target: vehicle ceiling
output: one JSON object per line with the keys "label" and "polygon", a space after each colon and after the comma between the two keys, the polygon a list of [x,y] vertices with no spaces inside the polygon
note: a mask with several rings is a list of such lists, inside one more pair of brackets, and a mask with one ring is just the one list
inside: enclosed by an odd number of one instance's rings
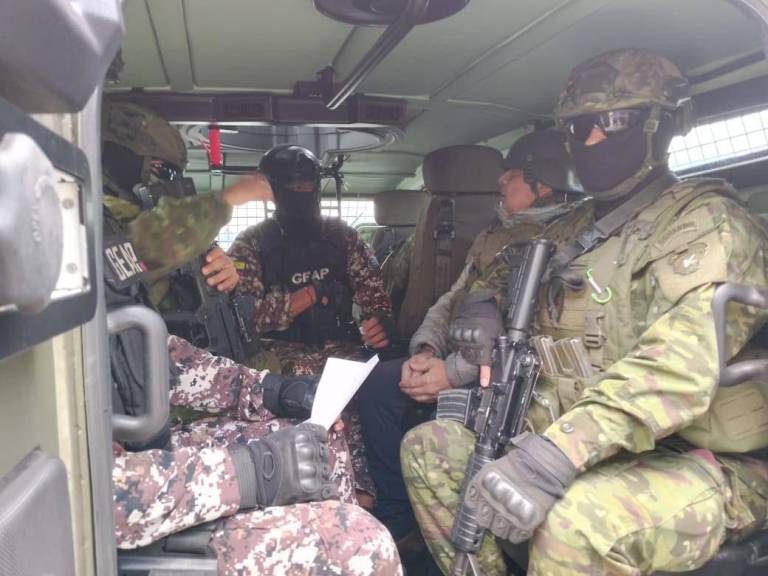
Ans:
{"label": "vehicle ceiling", "polygon": [[[451,144],[485,142],[504,147],[515,138],[515,130],[535,120],[548,118],[571,67],[589,57],[606,50],[628,46],[651,48],[674,60],[687,74],[695,77],[761,49],[761,22],[752,12],[730,0],[472,0],[463,10],[447,19],[415,27],[358,88],[359,93],[406,98],[408,107],[405,137],[381,150],[353,153],[346,167],[348,188],[354,194],[367,194],[413,183],[424,153]],[[118,88],[206,92],[263,91],[290,93],[296,80],[313,80],[318,71],[332,62],[342,80],[384,29],[357,27],[332,20],[315,11],[310,0],[125,0],[126,37],[122,52],[125,63]],[[694,86],[695,92],[704,92],[723,85],[768,74],[768,63],[763,59],[737,71]],[[233,152],[227,160],[232,164],[256,164],[259,153]],[[191,168],[206,169],[204,151],[191,152]],[[196,182],[204,189],[209,181],[207,174]]]}

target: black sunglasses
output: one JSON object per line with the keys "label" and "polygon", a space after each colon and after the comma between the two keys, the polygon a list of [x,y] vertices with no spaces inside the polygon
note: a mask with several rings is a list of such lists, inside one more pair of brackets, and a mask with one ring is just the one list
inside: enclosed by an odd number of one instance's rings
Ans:
{"label": "black sunglasses", "polygon": [[586,142],[595,126],[607,136],[635,127],[645,121],[648,115],[648,111],[643,109],[618,109],[579,116],[570,120],[566,124],[566,130],[569,136],[578,142]]}

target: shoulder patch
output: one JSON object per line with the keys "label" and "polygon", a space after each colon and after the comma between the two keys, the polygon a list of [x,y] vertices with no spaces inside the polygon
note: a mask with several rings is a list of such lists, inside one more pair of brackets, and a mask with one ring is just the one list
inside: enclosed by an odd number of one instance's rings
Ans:
{"label": "shoulder patch", "polygon": [[686,244],[677,244],[675,249],[669,252],[655,263],[655,273],[661,290],[667,300],[675,302],[688,292],[700,286],[711,283],[724,282],[728,280],[728,257],[718,230],[713,228],[710,232]]}

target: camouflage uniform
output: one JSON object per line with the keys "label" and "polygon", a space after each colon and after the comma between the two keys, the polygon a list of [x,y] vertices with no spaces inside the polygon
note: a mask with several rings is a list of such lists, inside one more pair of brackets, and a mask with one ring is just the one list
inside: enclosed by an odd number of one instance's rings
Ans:
{"label": "camouflage uniform", "polygon": [[202,194],[182,199],[163,197],[153,210],[141,211],[138,206],[124,199],[104,194],[103,203],[123,226],[124,231],[149,270],[147,281],[151,300],[158,306],[168,291],[168,284],[162,278],[207,250],[221,228],[231,218],[231,208],[222,201],[220,193]]}
{"label": "camouflage uniform", "polygon": [[[531,538],[529,575],[592,574],[640,575],[660,571],[687,571],[705,564],[725,541],[737,540],[768,525],[768,468],[766,461],[746,455],[717,453],[723,440],[712,432],[721,420],[736,420],[747,412],[728,414],[722,400],[755,402],[755,388],[748,384],[718,391],[719,362],[711,304],[716,286],[726,281],[767,288],[767,233],[734,197],[734,191],[723,181],[694,179],[671,187],[600,246],[574,260],[567,269],[585,275],[590,268],[598,285],[612,289],[612,298],[600,304],[589,296],[593,289],[584,281],[580,291],[565,290],[556,302],[558,322],[547,309],[546,285],[538,301],[536,332],[557,338],[579,336],[586,341],[597,376],[587,381],[561,375],[541,375],[536,389],[554,406],[554,423],[542,407],[534,404],[529,414],[534,429],[552,441],[580,473]],[[403,471],[419,524],[438,563],[447,572],[454,556],[450,535],[466,464],[474,445],[474,435],[455,422],[439,421],[414,429],[402,445]],[[592,88],[591,95],[603,101],[592,109],[626,108],[624,100],[633,94],[659,70],[644,52],[625,51],[602,57],[602,71],[620,65],[606,84],[629,80],[630,86],[621,86],[615,103],[603,95],[610,90]],[[766,321],[766,312],[732,304],[729,310],[727,358],[734,358]],[[506,573],[498,541],[487,533],[479,557],[484,575]],[[765,422],[751,420],[756,430],[744,429],[727,451],[765,448]],[[475,285],[503,289],[507,270],[501,264]],[[574,238],[589,222],[568,226]],[[579,91],[571,83],[563,98]],[[600,319],[596,325],[588,323],[589,317]]]}
{"label": "camouflage uniform", "polygon": [[[238,263],[240,278],[237,289],[240,293],[255,295],[254,315],[256,332],[262,333],[284,329],[291,325],[290,306],[290,292],[274,288],[267,294],[263,283],[261,259],[253,227],[239,234],[229,251],[229,256]],[[339,227],[345,240],[347,257],[346,271],[352,289],[354,302],[361,308],[363,317],[375,314],[390,316],[392,312],[390,301],[384,290],[381,277],[370,248],[362,241],[355,230],[339,221],[325,218],[322,225]],[[278,357],[282,374],[316,374],[321,372],[327,358],[331,356],[356,360],[369,356],[357,342],[328,341],[321,350],[302,343],[263,339],[263,343],[266,349]],[[349,439],[353,454],[353,462],[358,488],[370,494],[374,494],[374,488],[367,471],[367,465],[356,413],[350,409],[347,418]]]}
{"label": "camouflage uniform", "polygon": [[411,234],[408,238],[398,244],[384,260],[381,266],[381,274],[385,290],[390,297],[395,315],[397,317],[407,289],[411,258],[415,244],[415,234]]}
{"label": "camouflage uniform", "polygon": [[[470,287],[478,287],[488,279],[502,276],[499,271],[501,265],[496,254],[509,243],[523,241],[536,237],[546,237],[555,241],[568,235],[574,226],[591,217],[591,208],[589,202],[580,201],[571,203],[556,205],[547,211],[524,211],[508,216],[501,208],[497,210],[497,219],[477,237],[468,251],[467,262],[459,277],[448,292],[442,296],[430,309],[410,342],[410,351],[412,355],[427,347],[449,362],[449,367],[455,360],[456,352],[451,346],[448,338],[449,326],[458,303]],[[452,381],[452,385],[460,386],[475,380],[477,372],[475,368],[469,382]],[[566,218],[560,218],[568,209],[573,212]]]}
{"label": "camouflage uniform", "polygon": [[[255,227],[251,227],[238,235],[227,254],[238,264],[240,276],[237,292],[253,295],[256,299],[254,315],[254,328],[259,334],[288,328],[293,320],[290,314],[290,291],[273,287],[268,294],[262,281],[262,269],[260,249],[255,238]],[[360,238],[356,231],[342,222],[334,219],[323,218],[323,226],[337,228],[344,239],[347,256],[346,271],[353,294],[353,301],[361,308],[363,317],[374,314],[391,315],[392,311],[390,301],[384,289],[379,270],[371,250]],[[319,351],[316,355],[324,360],[325,356]]]}
{"label": "camouflage uniform", "polygon": [[[207,250],[221,228],[231,218],[232,210],[223,200],[221,192],[197,195],[185,198],[162,197],[154,208],[142,211],[138,199],[131,190],[126,190],[110,172],[114,169],[105,159],[104,166],[104,188],[103,203],[122,226],[125,234],[148,269],[148,281],[152,302],[156,305],[163,299],[168,287],[162,278]],[[105,145],[116,144],[129,150],[144,160],[138,183],[148,184],[152,178],[150,160],[157,159],[168,162],[179,169],[183,169],[187,159],[186,147],[177,130],[163,119],[134,104],[106,102],[104,108],[102,122],[102,135]]]}
{"label": "camouflage uniform", "polygon": [[[343,436],[332,432],[329,446],[331,477],[338,486],[340,502],[327,501],[239,513],[240,494],[228,445],[249,443],[293,422],[277,419],[263,407],[259,372],[196,348],[181,338],[169,336],[171,404],[190,408],[217,416],[185,424],[179,423],[172,427],[169,450],[130,452],[115,442],[113,479],[117,547],[127,549],[145,546],[165,536],[205,522],[219,519],[209,544],[216,553],[221,574],[303,574],[313,572],[314,566],[322,566],[337,574],[402,574],[394,544],[383,527],[356,505],[347,446]],[[104,203],[122,224],[139,257],[149,269],[151,279],[156,279],[204,251],[231,214],[218,193],[181,199],[163,198],[154,209],[142,212],[134,203],[114,195],[104,195]],[[157,119],[128,105],[130,113],[155,124]],[[162,289],[151,294],[154,302],[161,300],[163,284],[154,284]],[[113,181],[106,181],[110,192],[117,192]],[[107,108],[107,119],[114,109]]]}
{"label": "camouflage uniform", "polygon": [[212,534],[210,545],[219,558],[221,574],[264,573],[306,573],[318,565],[333,567],[334,573],[351,574],[401,574],[399,561],[393,542],[381,525],[354,504],[355,500],[343,436],[333,434],[330,446],[333,479],[339,484],[341,502],[320,502],[238,513],[240,495],[231,457],[226,446],[254,440],[291,423],[276,419],[262,406],[259,374],[228,359],[214,356],[173,335],[169,340],[173,375],[170,401],[221,416],[174,427],[172,431],[171,451],[154,450],[132,453],[114,444],[115,465],[113,471],[116,532],[118,547],[126,549],[145,546],[165,536],[204,522],[221,519]]}

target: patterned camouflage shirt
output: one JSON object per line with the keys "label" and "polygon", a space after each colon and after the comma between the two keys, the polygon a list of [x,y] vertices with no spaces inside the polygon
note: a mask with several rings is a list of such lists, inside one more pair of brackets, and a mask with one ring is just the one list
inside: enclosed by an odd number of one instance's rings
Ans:
{"label": "patterned camouflage shirt", "polygon": [[231,208],[222,201],[220,193],[212,193],[180,198],[162,197],[157,206],[150,210],[143,211],[136,205],[124,199],[106,194],[102,197],[104,204],[122,225],[127,237],[131,241],[138,256],[146,265],[149,271],[148,278],[153,302],[158,303],[164,295],[163,285],[155,286],[161,278],[206,251],[222,227],[231,218]]}
{"label": "patterned camouflage shirt", "polygon": [[[592,381],[580,383],[585,388],[579,399],[544,431],[582,471],[622,450],[641,452],[653,449],[657,441],[686,429],[707,414],[717,389],[719,369],[717,345],[711,307],[714,291],[721,282],[734,282],[762,288],[768,287],[768,238],[763,228],[734,197],[734,192],[724,181],[693,180],[677,185],[623,228],[616,240],[571,263],[571,269],[586,271],[601,264],[606,277],[594,281],[612,288],[615,311],[606,345],[614,357]],[[729,359],[739,352],[766,320],[765,312],[734,305],[729,308],[728,327]],[[495,287],[501,291],[507,278],[503,265],[475,283],[475,287]],[[649,214],[655,210],[670,221],[649,227]],[[545,297],[538,300],[538,318],[547,314]],[[564,322],[569,311],[567,297],[561,318]],[[667,210],[658,210],[662,202],[671,202]],[[571,236],[577,234],[584,226],[573,226]],[[584,290],[592,290],[586,281]]]}
{"label": "patterned camouflage shirt", "polygon": [[[256,331],[264,333],[288,328],[292,321],[290,313],[290,292],[284,288],[272,287],[268,293],[262,281],[262,258],[256,237],[256,226],[247,229],[238,235],[228,253],[238,266],[240,277],[237,290],[242,293],[253,295],[256,299],[254,314]],[[384,288],[379,269],[371,249],[362,240],[354,229],[337,219],[323,218],[324,226],[337,228],[344,238],[347,256],[346,271],[353,294],[353,301],[361,307],[363,315],[377,313],[383,315],[391,315],[392,311],[390,300]]]}

